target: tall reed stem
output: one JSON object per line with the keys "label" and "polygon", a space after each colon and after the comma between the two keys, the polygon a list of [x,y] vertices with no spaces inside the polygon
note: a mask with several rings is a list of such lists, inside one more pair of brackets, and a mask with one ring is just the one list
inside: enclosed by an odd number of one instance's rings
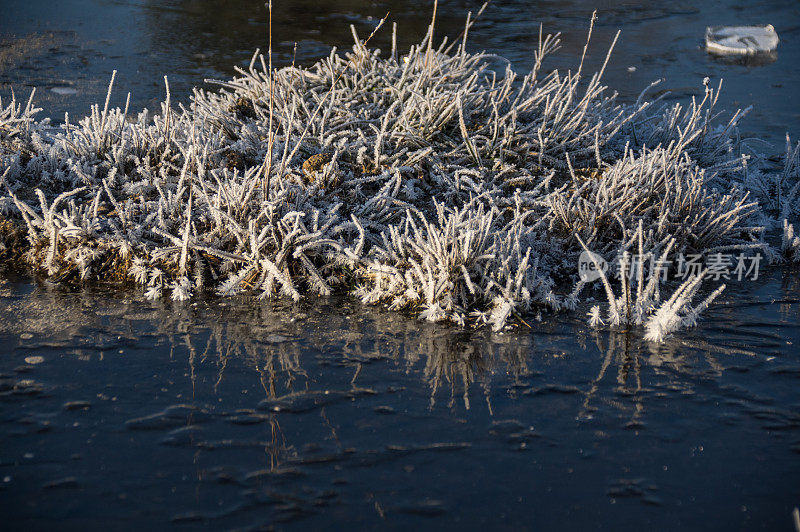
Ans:
{"label": "tall reed stem", "polygon": [[268,148],[266,156],[263,197],[269,201],[270,186],[274,139],[273,124],[274,92],[274,82],[272,58],[272,0],[269,0],[268,5],[269,17],[268,24],[268,48],[269,90],[270,94],[269,103],[269,129]]}

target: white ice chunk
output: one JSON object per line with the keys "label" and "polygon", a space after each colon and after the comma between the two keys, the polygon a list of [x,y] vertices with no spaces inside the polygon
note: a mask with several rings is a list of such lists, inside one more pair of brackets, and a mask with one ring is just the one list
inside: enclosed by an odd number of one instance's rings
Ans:
{"label": "white ice chunk", "polygon": [[50,90],[55,93],[61,95],[70,95],[77,94],[77,90],[71,87],[54,87],[50,89]]}
{"label": "white ice chunk", "polygon": [[774,51],[777,47],[779,40],[777,33],[772,25],[739,26],[715,26],[707,28],[705,37],[707,52],[723,55],[751,55],[761,53],[768,53]]}

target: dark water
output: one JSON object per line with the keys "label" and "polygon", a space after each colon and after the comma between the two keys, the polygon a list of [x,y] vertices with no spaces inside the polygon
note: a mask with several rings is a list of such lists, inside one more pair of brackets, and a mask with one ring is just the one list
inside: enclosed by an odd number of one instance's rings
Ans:
{"label": "dark water", "polygon": [[[655,347],[640,340],[641,335],[589,330],[582,316],[557,316],[527,329],[498,334],[430,325],[346,299],[312,299],[300,305],[212,299],[186,304],[145,301],[139,293],[97,288],[73,293],[6,273],[0,292],[0,529],[206,528],[210,529],[441,528],[448,529],[791,530],[791,510],[800,504],[800,281],[797,269],[772,268],[757,281],[733,282],[696,328]],[[508,56],[520,70],[529,67],[540,21],[548,32],[563,31],[565,46],[550,66],[569,69],[577,64],[593,6],[600,16],[587,62],[598,68],[617,28],[624,30],[605,80],[629,102],[651,81],[662,76],[676,99],[698,94],[703,76],[726,79],[722,103],[727,110],[755,105],[743,133],[771,142],[778,152],[785,132],[799,135],[800,6],[794,1],[749,3],[727,0],[723,3],[495,2],[471,32],[472,47]],[[163,99],[162,76],[168,73],[174,99],[184,98],[204,77],[227,78],[266,41],[266,12],[261,1],[3,1],[0,22],[0,95],[35,87],[45,115],[79,117],[104,96],[112,68],[120,70],[112,103],[121,105],[130,89],[134,110]],[[276,63],[296,62],[305,64],[350,41],[350,23],[364,37],[387,10],[398,24],[401,49],[422,38],[430,8],[419,2],[302,2],[275,2],[274,31]],[[773,23],[782,39],[775,62],[758,65],[733,64],[710,58],[699,46],[706,24]],[[457,36],[471,2],[441,2],[436,33]],[[387,50],[391,26],[372,42]],[[74,94],[57,94],[52,88],[74,89]]]}
{"label": "dark water", "polygon": [[2,287],[0,341],[5,347],[0,363],[0,495],[5,523],[10,529],[139,527],[292,528],[389,527],[535,529],[647,529],[790,530],[790,512],[800,501],[800,355],[800,283],[796,272],[775,270],[759,281],[732,289],[697,328],[655,348],[625,333],[596,333],[570,318],[556,318],[529,330],[497,334],[435,326],[335,298],[297,306],[244,300],[154,303],[133,294],[98,290],[70,293],[13,279]]}

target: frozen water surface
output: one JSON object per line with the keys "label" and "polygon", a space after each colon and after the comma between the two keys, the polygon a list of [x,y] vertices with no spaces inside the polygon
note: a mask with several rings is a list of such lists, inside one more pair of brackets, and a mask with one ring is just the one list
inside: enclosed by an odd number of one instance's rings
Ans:
{"label": "frozen water surface", "polygon": [[[800,504],[800,357],[800,286],[797,269],[774,268],[755,281],[732,282],[695,329],[678,334],[663,345],[648,344],[635,335],[590,330],[579,313],[502,334],[432,325],[345,299],[315,297],[301,304],[260,302],[248,299],[149,302],[139,293],[98,289],[71,292],[7,272],[0,291],[0,507],[5,524],[13,529],[181,527],[223,529],[368,527],[503,528],[704,529],[790,529],[792,508]],[[89,104],[103,100],[111,69],[120,69],[116,86],[131,91],[133,110],[163,99],[161,76],[167,73],[176,99],[206,77],[227,78],[265,43],[265,13],[259,2],[187,2],[28,2],[5,5],[0,22],[0,95],[37,85],[37,102],[49,116],[87,114]],[[766,151],[780,152],[785,132],[798,135],[798,12],[794,2],[760,2],[758,20],[773,23],[783,43],[770,63],[719,61],[702,51],[705,27],[750,22],[753,4],[727,1],[721,5],[678,3],[496,2],[471,31],[472,47],[508,57],[518,68],[529,69],[540,21],[548,32],[564,32],[564,47],[549,67],[572,67],[582,48],[590,12],[597,7],[599,19],[586,63],[591,70],[598,68],[617,27],[624,32],[604,78],[629,103],[656,77],[680,99],[698,93],[702,77],[725,78],[721,106],[729,110],[754,105],[742,133],[773,143]],[[429,8],[418,2],[308,2],[275,3],[276,63],[298,62],[307,65],[335,46],[350,46],[349,23],[364,35],[388,9],[397,23],[401,49],[422,39]],[[456,36],[471,2],[441,3],[436,31]],[[370,43],[388,49],[388,30]],[[111,104],[125,104],[120,90]]]}
{"label": "frozen water surface", "polygon": [[66,292],[18,279],[7,280],[0,299],[0,341],[6,346],[0,361],[0,499],[6,524],[12,528],[203,527],[221,529],[275,527],[304,530],[339,526],[561,528],[565,522],[584,529],[789,529],[791,508],[797,504],[800,469],[799,359],[800,286],[796,272],[775,270],[762,280],[726,293],[699,326],[659,345],[646,343],[635,334],[596,332],[573,318],[554,319],[527,330],[500,334],[436,326],[341,299],[323,299],[310,304],[261,303],[251,300],[152,303],[137,294],[94,290]]}

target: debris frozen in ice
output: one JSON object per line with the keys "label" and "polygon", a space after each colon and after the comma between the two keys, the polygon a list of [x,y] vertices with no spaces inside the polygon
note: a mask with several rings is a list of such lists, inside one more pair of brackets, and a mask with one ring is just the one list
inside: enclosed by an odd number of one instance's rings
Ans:
{"label": "debris frozen in ice", "polygon": [[707,51],[714,54],[723,55],[750,55],[774,52],[779,42],[778,36],[773,26],[768,24],[766,25],[740,26],[713,26],[707,28],[705,38]]}

